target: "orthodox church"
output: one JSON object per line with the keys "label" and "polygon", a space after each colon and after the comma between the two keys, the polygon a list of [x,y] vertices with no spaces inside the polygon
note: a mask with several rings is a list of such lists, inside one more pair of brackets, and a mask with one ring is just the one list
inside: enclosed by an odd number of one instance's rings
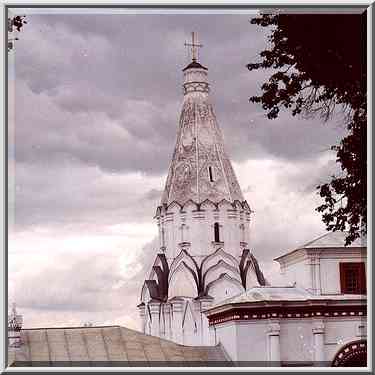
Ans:
{"label": "orthodox church", "polygon": [[208,69],[197,60],[197,44],[193,33],[191,62],[183,69],[183,100],[176,143],[163,194],[154,218],[158,227],[159,243],[151,270],[145,278],[140,294],[140,332],[117,326],[95,327],[22,329],[22,319],[14,309],[8,321],[9,357],[17,366],[72,364],[112,366],[159,365],[171,366],[175,363],[200,366],[367,366],[367,309],[366,286],[367,262],[365,241],[356,241],[349,246],[344,246],[345,233],[337,232],[329,233],[277,257],[284,283],[280,285],[271,285],[266,279],[251,248],[250,226],[252,210],[244,198],[224,145],[224,141],[209,96]]}
{"label": "orthodox church", "polygon": [[196,58],[195,42],[193,37],[193,61],[183,69],[184,80],[183,85],[184,95],[176,144],[160,206],[156,210],[155,218],[159,229],[160,248],[148,278],[144,283],[139,307],[143,332],[166,338],[185,345],[210,345],[208,329],[208,321],[203,311],[226,298],[239,294],[252,287],[263,286],[267,284],[256,259],[249,249],[251,210],[243,195],[225,148],[222,134],[216,119],[209,95],[208,69],[199,63]]}

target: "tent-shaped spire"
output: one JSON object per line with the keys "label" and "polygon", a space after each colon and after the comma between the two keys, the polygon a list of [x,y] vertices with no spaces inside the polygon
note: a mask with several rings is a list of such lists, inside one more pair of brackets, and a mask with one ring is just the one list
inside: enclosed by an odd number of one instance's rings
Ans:
{"label": "tent-shaped spire", "polygon": [[168,205],[174,201],[182,205],[189,200],[200,203],[208,199],[216,203],[224,199],[232,202],[236,200],[245,201],[228,156],[224,148],[223,137],[219,127],[211,104],[209,100],[209,86],[207,78],[207,69],[194,59],[183,71],[184,75],[184,96],[176,144],[161,203]]}

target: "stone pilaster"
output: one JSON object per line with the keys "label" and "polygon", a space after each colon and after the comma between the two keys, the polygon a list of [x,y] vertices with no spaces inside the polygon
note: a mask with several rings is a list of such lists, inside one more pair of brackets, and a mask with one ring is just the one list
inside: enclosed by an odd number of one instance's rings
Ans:
{"label": "stone pilaster", "polygon": [[169,340],[173,339],[172,338],[172,320],[171,322],[172,314],[171,309],[172,309],[171,305],[169,303],[165,303],[163,306],[164,310],[165,324],[165,338]]}
{"label": "stone pilaster", "polygon": [[325,361],[324,344],[324,329],[325,329],[323,320],[319,319],[313,321],[312,331],[313,333],[314,356],[314,361],[316,366],[322,365],[322,362]]}
{"label": "stone pilaster", "polygon": [[273,321],[269,324],[267,333],[269,345],[269,359],[272,363],[272,365],[279,366],[280,364],[281,359],[280,354],[280,325],[278,321]]}
{"label": "stone pilaster", "polygon": [[155,302],[151,301],[148,305],[150,310],[151,320],[151,332],[150,334],[154,336],[160,336],[160,320],[159,322],[160,316],[160,302]]}
{"label": "stone pilaster", "polygon": [[185,302],[182,298],[176,298],[170,301],[172,305],[172,335],[173,341],[177,343],[182,344],[183,340],[182,330],[183,310],[184,310]]}
{"label": "stone pilaster", "polygon": [[138,308],[140,320],[140,328],[141,332],[145,333],[146,316],[145,315],[145,305],[146,304],[142,303],[137,306]]}
{"label": "stone pilaster", "polygon": [[201,336],[201,345],[205,346],[206,345],[211,345],[210,335],[209,324],[208,319],[204,313],[204,311],[211,307],[213,299],[211,298],[203,297],[199,299],[200,304],[201,316],[201,332],[200,330]]}

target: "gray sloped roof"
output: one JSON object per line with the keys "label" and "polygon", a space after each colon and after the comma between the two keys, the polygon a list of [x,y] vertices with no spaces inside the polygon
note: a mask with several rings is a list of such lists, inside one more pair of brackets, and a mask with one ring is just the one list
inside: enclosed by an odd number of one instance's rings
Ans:
{"label": "gray sloped roof", "polygon": [[269,302],[299,302],[320,301],[324,301],[328,300],[333,301],[339,301],[343,300],[348,301],[359,300],[366,301],[367,299],[366,295],[351,294],[329,295],[315,295],[304,289],[293,286],[260,286],[249,289],[242,293],[224,300],[209,308],[207,311],[213,310],[224,305],[231,305],[248,303]]}
{"label": "gray sloped roof", "polygon": [[[349,232],[341,231],[336,231],[334,232],[329,232],[303,245],[299,248],[326,248],[345,247],[345,240]],[[346,247],[366,247],[366,238],[362,239],[357,239]]]}
{"label": "gray sloped roof", "polygon": [[334,232],[329,232],[310,241],[300,246],[295,249],[282,254],[275,258],[276,261],[289,255],[297,251],[304,249],[325,249],[340,248],[344,249],[357,248],[367,248],[367,240],[365,237],[357,239],[347,246],[345,246],[345,240],[348,232],[344,231],[336,231]]}
{"label": "gray sloped roof", "polygon": [[177,366],[195,364],[199,366],[204,366],[229,361],[220,346],[212,346],[192,347],[179,345],[170,341],[118,326],[101,327],[55,328],[25,329],[21,331],[21,337],[23,344],[17,349],[9,349],[9,364],[16,366],[127,366],[151,366],[156,365],[171,366],[174,362]]}

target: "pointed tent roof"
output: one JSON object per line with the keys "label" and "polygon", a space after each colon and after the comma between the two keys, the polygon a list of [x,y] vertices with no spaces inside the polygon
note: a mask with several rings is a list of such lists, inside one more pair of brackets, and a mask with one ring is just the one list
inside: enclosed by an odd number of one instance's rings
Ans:
{"label": "pointed tent roof", "polygon": [[179,124],[177,139],[161,203],[167,205],[174,201],[182,205],[189,200],[200,203],[208,199],[215,203],[225,199],[232,203],[236,200],[245,201],[229,158],[225,150],[223,137],[215,116],[212,105],[209,100],[209,86],[207,78],[207,69],[197,62],[193,62],[184,69],[184,97]]}

